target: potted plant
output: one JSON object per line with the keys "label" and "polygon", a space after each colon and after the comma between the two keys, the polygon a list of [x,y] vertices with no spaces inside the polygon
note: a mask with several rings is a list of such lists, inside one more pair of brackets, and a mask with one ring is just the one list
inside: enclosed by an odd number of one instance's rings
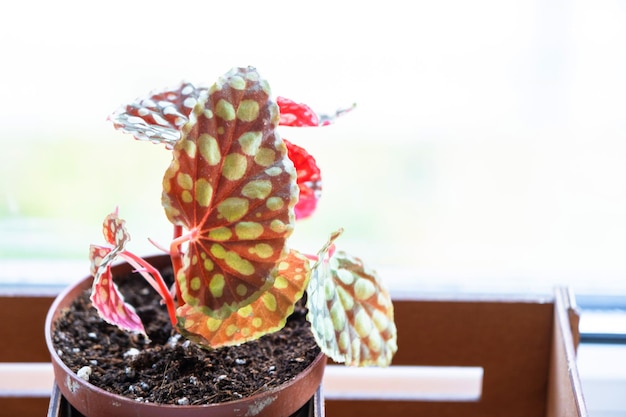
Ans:
{"label": "potted plant", "polygon": [[[320,172],[314,160],[304,149],[281,138],[277,126],[316,126],[328,124],[335,118],[315,114],[308,106],[280,97],[273,99],[268,84],[253,67],[232,69],[209,88],[200,88],[187,83],[125,106],[110,117],[115,127],[137,138],[163,144],[172,151],[172,160],[163,177],[162,205],[173,228],[173,239],[164,254],[143,259],[126,248],[130,236],[117,210],[105,217],[103,228],[106,245],[90,246],[91,275],[59,296],[47,314],[46,337],[60,391],[77,410],[88,417],[107,415],[213,415],[292,415],[310,399],[321,382],[326,356],[350,366],[388,366],[397,348],[392,300],[374,271],[364,266],[360,260],[334,248],[341,230],[333,232],[316,255],[303,254],[287,245],[297,220],[313,214],[321,187]],[[234,382],[249,377],[256,381],[251,394],[233,386]],[[277,359],[273,355],[296,352],[299,338],[310,339],[302,344],[302,352],[295,358]],[[121,391],[113,393],[102,387],[112,371]],[[252,368],[257,356],[272,359],[261,372]],[[156,383],[141,380],[143,372],[157,375]],[[196,393],[211,384],[211,399]],[[277,377],[283,370],[295,373],[286,379]],[[184,382],[173,382],[182,375]]]}

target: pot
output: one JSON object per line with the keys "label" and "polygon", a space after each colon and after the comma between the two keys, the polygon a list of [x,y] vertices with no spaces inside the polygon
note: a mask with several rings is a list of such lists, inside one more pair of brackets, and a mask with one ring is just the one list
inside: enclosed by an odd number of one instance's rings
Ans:
{"label": "pot", "polygon": [[[162,416],[175,417],[192,417],[199,416],[210,417],[243,416],[275,417],[290,416],[306,404],[314,395],[321,384],[327,357],[321,352],[308,367],[294,378],[278,387],[236,400],[222,403],[199,405],[178,405],[160,404],[136,401],[120,395],[114,394],[93,385],[81,378],[67,366],[63,362],[55,350],[52,339],[55,322],[64,309],[68,308],[77,297],[92,286],[93,277],[88,276],[63,291],[53,302],[47,315],[45,326],[45,339],[51,358],[56,383],[63,396],[74,408],[86,417],[158,417]],[[169,265],[169,255],[160,255],[145,259],[158,269]],[[132,272],[132,267],[125,263],[113,266],[113,276],[121,276]]]}

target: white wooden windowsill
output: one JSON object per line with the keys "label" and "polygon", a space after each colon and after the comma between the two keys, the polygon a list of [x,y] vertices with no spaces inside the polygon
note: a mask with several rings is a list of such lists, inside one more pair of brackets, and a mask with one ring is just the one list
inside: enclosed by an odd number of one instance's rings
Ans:
{"label": "white wooden windowsill", "polygon": [[[349,368],[335,365],[327,367],[323,383],[325,397],[331,399],[357,399],[361,398],[390,399],[397,401],[426,400],[446,400],[471,401],[479,398],[482,369],[478,368],[391,367],[386,370],[378,370],[374,368]],[[578,366],[583,386],[583,391],[590,415],[597,417],[609,417],[626,416],[626,399],[623,395],[626,390],[626,345],[609,345],[581,344],[578,351]],[[53,379],[51,363],[0,363],[0,396],[46,397],[50,395]],[[381,384],[381,377],[385,382]]]}

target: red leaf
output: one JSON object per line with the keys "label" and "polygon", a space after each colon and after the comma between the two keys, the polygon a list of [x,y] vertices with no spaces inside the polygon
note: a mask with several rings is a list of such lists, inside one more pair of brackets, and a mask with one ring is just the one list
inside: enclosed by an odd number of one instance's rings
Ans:
{"label": "red leaf", "polygon": [[293,161],[297,174],[297,183],[299,187],[299,199],[295,209],[296,219],[302,219],[310,216],[313,212],[321,195],[322,186],[320,170],[315,160],[305,149],[294,144],[284,139],[287,148],[289,158]]}
{"label": "red leaf", "polygon": [[308,105],[301,103],[297,103],[294,101],[280,96],[276,98],[281,112],[279,125],[286,126],[301,127],[324,126],[334,123],[335,119],[353,110],[356,106],[355,104],[346,108],[338,109],[333,115],[322,114],[318,114],[311,109]]}
{"label": "red leaf", "polygon": [[126,230],[124,220],[119,218],[117,211],[116,212],[109,214],[105,219],[103,223],[103,234],[107,242],[113,246],[117,247],[122,251],[126,244],[130,240],[130,236]]}
{"label": "red leaf", "polygon": [[173,150],[173,160],[164,177],[163,205],[170,221],[190,231],[188,248],[183,259],[183,267],[177,276],[183,300],[194,307],[201,306],[217,318],[223,318],[257,299],[274,282],[276,262],[283,256],[286,239],[292,233],[298,191],[293,163],[288,159],[286,145],[275,132],[279,117],[277,105],[270,98],[269,87],[253,68],[239,68],[225,74],[199,101]]}
{"label": "red leaf", "polygon": [[279,96],[277,100],[280,110],[280,125],[287,126],[295,126],[299,127],[310,126],[318,126],[320,123],[319,118],[315,112],[308,106],[304,104],[295,102],[295,101]]}
{"label": "red leaf", "polygon": [[112,248],[95,245],[90,245],[90,252],[89,256],[90,260],[90,269],[92,276],[96,275],[99,267],[103,262],[105,258],[112,250]]}

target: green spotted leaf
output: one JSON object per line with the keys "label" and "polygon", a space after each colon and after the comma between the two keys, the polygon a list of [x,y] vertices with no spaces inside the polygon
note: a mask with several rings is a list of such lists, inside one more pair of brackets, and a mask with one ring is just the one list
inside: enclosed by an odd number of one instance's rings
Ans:
{"label": "green spotted leaf", "polygon": [[393,313],[393,305],[388,292],[382,285],[375,271],[366,267],[360,259],[338,251],[329,256],[334,241],[341,232],[336,232],[319,253],[319,259],[312,268],[311,279],[307,288],[308,319],[311,323],[314,336],[322,351],[337,362],[344,362],[349,366],[388,366],[397,350],[397,336]]}
{"label": "green spotted leaf", "polygon": [[203,345],[215,348],[223,346],[238,345],[248,341],[256,339],[264,335],[281,329],[285,325],[287,317],[294,311],[294,305],[303,295],[310,277],[310,268],[308,259],[292,249],[289,254],[279,261],[277,268],[278,272],[272,287],[251,304],[240,309],[224,319],[213,318],[199,306],[195,308],[187,304],[178,308],[179,319],[178,324],[180,330],[186,337]]}
{"label": "green spotted leaf", "polygon": [[285,253],[286,240],[292,232],[295,220],[294,207],[298,199],[298,188],[293,164],[287,155],[287,147],[276,131],[279,121],[279,108],[271,98],[269,87],[253,67],[233,69],[223,76],[198,99],[189,116],[189,121],[181,128],[181,138],[174,144],[172,161],[164,176],[162,200],[167,217],[174,225],[181,226],[189,231],[188,248],[184,254],[181,268],[176,275],[183,302],[217,319],[223,319],[259,298],[273,283],[276,276],[276,264]]}

